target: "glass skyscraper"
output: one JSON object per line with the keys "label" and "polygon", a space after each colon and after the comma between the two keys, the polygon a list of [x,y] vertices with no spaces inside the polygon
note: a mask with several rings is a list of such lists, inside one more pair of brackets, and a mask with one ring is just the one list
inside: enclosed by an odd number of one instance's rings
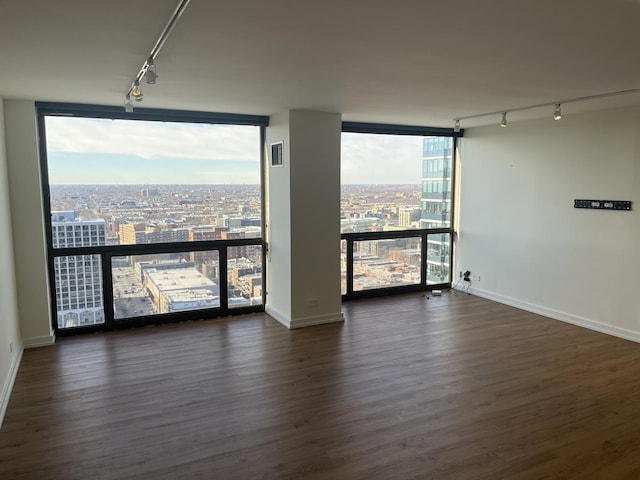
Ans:
{"label": "glass skyscraper", "polygon": [[[453,138],[443,137],[428,137],[423,140],[421,208],[420,229],[447,228],[451,226],[452,175],[452,164]],[[428,236],[427,253],[427,283],[434,284],[446,282],[449,277],[450,251],[449,242],[449,234],[432,234]]]}

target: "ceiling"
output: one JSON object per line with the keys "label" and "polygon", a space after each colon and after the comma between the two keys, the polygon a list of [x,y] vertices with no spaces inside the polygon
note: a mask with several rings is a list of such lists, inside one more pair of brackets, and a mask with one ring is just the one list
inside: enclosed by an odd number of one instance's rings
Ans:
{"label": "ceiling", "polygon": [[[640,0],[328,0],[192,0],[156,60],[158,84],[144,87],[144,107],[269,115],[290,109],[307,109],[341,112],[344,120],[452,127],[454,118],[617,91],[640,88]],[[176,7],[178,0],[0,0],[0,97],[38,100],[123,105],[126,91]],[[640,94],[563,105],[563,114],[640,103]],[[551,107],[514,114],[515,119],[552,115]],[[462,122],[464,127],[499,121],[498,116]]]}

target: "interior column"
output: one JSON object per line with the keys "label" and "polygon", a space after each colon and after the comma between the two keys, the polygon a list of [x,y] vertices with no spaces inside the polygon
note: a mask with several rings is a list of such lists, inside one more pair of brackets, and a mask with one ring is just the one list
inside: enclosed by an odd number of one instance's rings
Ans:
{"label": "interior column", "polygon": [[[266,312],[286,327],[293,328],[344,321],[341,307],[340,244],[340,158],[341,114],[327,112],[293,110],[271,116],[267,133],[266,199],[267,281]],[[272,165],[272,150],[276,150],[282,141],[282,161],[280,165]]]}

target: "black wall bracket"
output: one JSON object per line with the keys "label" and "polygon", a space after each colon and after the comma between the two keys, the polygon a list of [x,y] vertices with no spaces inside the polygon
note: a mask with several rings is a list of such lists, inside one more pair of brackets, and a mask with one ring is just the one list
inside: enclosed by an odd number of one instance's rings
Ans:
{"label": "black wall bracket", "polygon": [[632,202],[630,201],[602,200],[594,200],[574,199],[574,208],[598,209],[615,210],[621,210],[630,211]]}

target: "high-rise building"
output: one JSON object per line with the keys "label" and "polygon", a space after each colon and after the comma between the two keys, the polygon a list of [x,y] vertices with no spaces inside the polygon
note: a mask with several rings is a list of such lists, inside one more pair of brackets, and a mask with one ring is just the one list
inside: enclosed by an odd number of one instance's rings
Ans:
{"label": "high-rise building", "polygon": [[420,228],[444,228],[450,226],[450,218],[452,171],[452,139],[447,137],[427,137],[423,141],[421,215]]}
{"label": "high-rise building", "polygon": [[[423,140],[422,179],[421,214],[420,228],[447,228],[451,226],[452,165],[453,139],[446,137],[428,137]],[[427,284],[442,283],[447,281],[449,273],[450,255],[448,234],[433,234],[428,236],[427,253]]]}
{"label": "high-rise building", "polygon": [[[104,323],[104,315],[102,291],[102,269],[99,255],[73,255],[54,258],[54,269],[56,293],[56,305],[58,326],[62,328]],[[59,211],[52,213],[52,239],[54,248],[78,247],[106,245],[107,235],[105,221],[101,219],[89,220],[81,220],[77,211]]]}
{"label": "high-rise building", "polygon": [[398,226],[408,228],[415,228],[415,224],[416,224],[420,221],[422,212],[420,207],[405,207],[403,206],[398,209]]}

